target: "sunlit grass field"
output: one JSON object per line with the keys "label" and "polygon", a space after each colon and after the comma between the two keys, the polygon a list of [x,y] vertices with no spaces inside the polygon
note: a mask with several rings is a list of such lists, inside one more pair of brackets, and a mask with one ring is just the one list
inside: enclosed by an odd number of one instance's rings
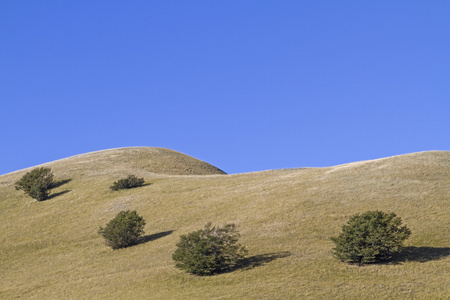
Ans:
{"label": "sunlit grass field", "polygon": [[[14,183],[32,168],[0,176],[0,299],[312,299],[450,299],[450,152],[440,151],[424,152],[324,168],[288,169],[229,175],[208,164],[177,152],[158,148],[121,148],[85,154],[45,164],[51,168],[59,185],[48,200],[39,202],[14,189]],[[337,235],[350,216],[369,210],[395,212],[412,231],[404,252],[386,263],[361,266],[346,264],[333,258],[331,236]],[[202,228],[208,222],[219,225],[235,222],[241,234],[240,242],[249,250],[247,259],[235,271],[208,277],[198,277],[176,269],[171,258],[180,235]],[[136,246],[118,250],[109,249],[97,233],[99,226],[104,225],[121,210],[136,210],[146,221],[144,241]],[[130,174],[145,178],[144,187],[113,192],[108,188],[113,182]]]}

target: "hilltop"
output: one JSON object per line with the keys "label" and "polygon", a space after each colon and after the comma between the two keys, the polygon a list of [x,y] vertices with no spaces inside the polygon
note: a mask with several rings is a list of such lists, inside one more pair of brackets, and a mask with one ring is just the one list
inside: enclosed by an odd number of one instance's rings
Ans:
{"label": "hilltop", "polygon": [[[60,185],[49,200],[38,202],[15,190],[14,184],[28,169],[0,176],[0,197],[1,267],[0,298],[53,299],[294,299],[300,298],[321,299],[337,298],[360,299],[444,299],[450,297],[449,281],[450,257],[450,151],[433,151],[409,154],[324,168],[311,168],[276,170],[229,175],[209,164],[172,150],[142,147],[114,149],[84,154],[44,164],[52,169]],[[413,232],[404,252],[388,263],[361,267],[341,263],[332,257],[330,236],[336,235],[350,215],[375,209],[395,212]],[[232,272],[209,277],[196,277],[175,269],[171,256],[180,235],[201,228],[208,221],[218,224],[233,222],[239,226],[241,241],[249,251],[246,267]],[[145,242],[129,248],[114,251],[104,245],[96,230],[123,209],[134,209],[147,220]],[[145,178],[147,185],[136,189],[114,192],[108,190],[112,182],[130,173]]]}
{"label": "hilltop", "polygon": [[[124,147],[97,151],[78,155],[43,164],[41,166],[49,167],[62,174],[74,176],[95,176],[102,172],[105,174],[119,174],[138,173],[144,175],[154,174],[177,175],[207,175],[226,174],[223,171],[207,163],[182,153],[170,149],[151,147]],[[30,168],[20,171],[28,171]]]}

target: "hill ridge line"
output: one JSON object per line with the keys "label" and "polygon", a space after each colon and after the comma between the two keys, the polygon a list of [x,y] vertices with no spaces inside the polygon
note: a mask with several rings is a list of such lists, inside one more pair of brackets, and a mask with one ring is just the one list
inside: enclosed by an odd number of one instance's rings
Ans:
{"label": "hill ridge line", "polygon": [[[163,147],[141,146],[126,146],[122,147],[110,148],[92,151],[73,155],[46,162],[14,171],[0,175],[1,176],[12,174],[29,170],[35,168],[63,162],[68,160],[80,158],[101,153],[104,153],[112,151],[129,150],[151,150],[155,152],[170,152],[180,154],[197,160],[196,158],[178,151]],[[307,167],[298,167],[274,169],[270,169],[229,174],[230,175],[234,175],[273,171],[309,169],[313,168],[316,169],[321,169],[332,168],[327,172],[332,172],[337,169],[360,166],[369,163],[387,160],[392,158],[410,156],[431,153],[450,152],[446,150],[423,150],[425,151],[420,151],[395,155],[377,158],[344,163],[330,166],[318,167],[311,166]],[[204,162],[208,165],[210,163]]]}

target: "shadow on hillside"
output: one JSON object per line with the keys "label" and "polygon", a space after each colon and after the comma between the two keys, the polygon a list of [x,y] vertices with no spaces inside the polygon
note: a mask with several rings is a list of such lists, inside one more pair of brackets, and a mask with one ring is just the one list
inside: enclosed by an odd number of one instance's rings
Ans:
{"label": "shadow on hillside", "polygon": [[385,263],[390,263],[397,264],[405,262],[426,262],[435,260],[439,260],[450,256],[450,248],[448,247],[436,248],[438,247],[415,247],[411,246],[409,247],[405,247],[402,252],[395,255],[388,261]]}
{"label": "shadow on hillside", "polygon": [[72,179],[63,179],[65,180],[61,180],[55,181],[51,187],[52,189],[57,188],[72,181]]}
{"label": "shadow on hillside", "polygon": [[45,200],[48,200],[62,195],[67,193],[71,191],[72,190],[66,190],[56,193],[54,193],[50,194],[48,198]]}
{"label": "shadow on hillside", "polygon": [[152,183],[150,182],[146,182],[148,183],[144,183],[141,185],[128,188],[124,188],[123,190],[127,190],[134,189],[138,188],[152,185]]}
{"label": "shadow on hillside", "polygon": [[110,187],[110,189],[112,192],[116,192],[121,191],[137,189],[138,188],[152,185],[152,183],[150,182],[146,183],[143,183],[142,185],[131,187],[125,188],[121,188],[117,189],[113,188],[113,186]]}
{"label": "shadow on hillside", "polygon": [[253,268],[262,266],[268,263],[280,258],[284,258],[290,256],[291,254],[290,252],[284,251],[285,252],[271,253],[263,254],[244,258],[244,259],[239,260],[238,264],[234,267],[226,271],[227,272],[231,272],[240,269],[248,270],[249,269],[253,269]]}
{"label": "shadow on hillside", "polygon": [[170,230],[168,231],[162,232],[154,234],[148,235],[145,236],[140,239],[139,244],[153,241],[160,238],[164,237],[173,233],[174,231],[175,230]]}
{"label": "shadow on hillside", "polygon": [[[64,180],[59,180],[54,182],[51,187],[51,189],[54,189],[59,187],[72,181],[72,179],[62,179]],[[59,192],[50,194],[46,200],[49,200],[67,193],[71,191],[72,190],[66,190]]]}

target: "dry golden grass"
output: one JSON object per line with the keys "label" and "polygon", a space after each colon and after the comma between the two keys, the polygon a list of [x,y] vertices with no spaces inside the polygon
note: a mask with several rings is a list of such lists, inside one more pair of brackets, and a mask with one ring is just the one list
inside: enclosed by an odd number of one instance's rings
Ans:
{"label": "dry golden grass", "polygon": [[[151,148],[122,148],[90,153],[45,164],[53,170],[56,179],[66,182],[53,191],[56,196],[46,201],[38,202],[15,190],[13,185],[28,169],[0,176],[0,268],[2,272],[0,283],[0,298],[45,299],[304,299],[450,299],[450,200],[450,152],[438,151],[411,154],[326,168],[314,168],[278,170],[231,175],[226,175],[210,165],[171,150]],[[332,257],[330,236],[337,235],[345,222],[353,214],[376,209],[396,213],[412,231],[404,252],[388,263],[359,267],[342,263]],[[231,272],[210,277],[197,277],[175,269],[171,256],[180,235],[203,227],[208,220],[218,225],[233,221],[240,227],[241,242],[249,251],[246,267]],[[134,208],[146,221],[146,242],[126,249],[112,250],[105,246],[97,231],[120,211]],[[130,174],[144,178],[149,184],[139,188],[113,192],[108,189],[113,182]]]}

